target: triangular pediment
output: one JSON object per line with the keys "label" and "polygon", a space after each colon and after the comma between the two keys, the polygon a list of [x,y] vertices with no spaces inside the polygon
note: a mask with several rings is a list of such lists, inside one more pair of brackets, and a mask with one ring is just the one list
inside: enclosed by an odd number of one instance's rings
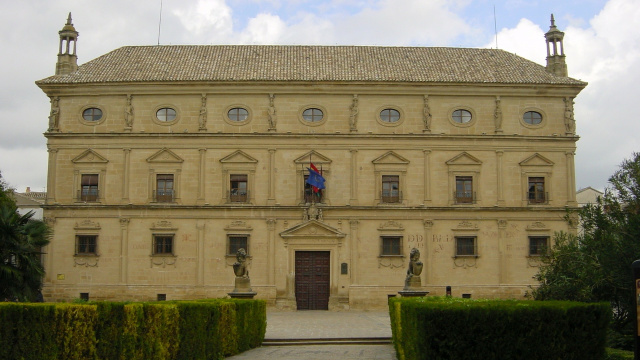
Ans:
{"label": "triangular pediment", "polygon": [[373,164],[405,164],[403,165],[409,164],[409,160],[401,156],[393,151],[390,151],[386,153],[377,158],[372,161]]}
{"label": "triangular pediment", "polygon": [[157,152],[153,155],[147,159],[147,162],[152,163],[182,163],[184,160],[176,154],[167,148],[163,148],[163,149]]}
{"label": "triangular pediment", "polygon": [[466,152],[462,152],[454,157],[447,161],[446,162],[447,165],[481,165],[482,163],[480,160]]}
{"label": "triangular pediment", "polygon": [[520,166],[553,166],[554,164],[552,161],[541,155],[537,153],[535,153],[535,154],[520,162]]}
{"label": "triangular pediment", "polygon": [[108,160],[93,150],[92,149],[88,149],[76,157],[71,161],[74,163],[108,163]]}
{"label": "triangular pediment", "polygon": [[332,160],[325,156],[319,153],[314,150],[308,152],[294,160],[294,163],[299,164],[307,164],[311,161],[314,165],[321,164],[329,164],[333,161]]}
{"label": "triangular pediment", "polygon": [[296,225],[280,233],[280,236],[286,239],[289,238],[343,238],[347,235],[340,231],[322,222],[315,220],[311,220]]}
{"label": "triangular pediment", "polygon": [[238,150],[234,152],[221,159],[220,158],[220,162],[225,163],[256,163],[259,161],[244,152],[240,150]]}

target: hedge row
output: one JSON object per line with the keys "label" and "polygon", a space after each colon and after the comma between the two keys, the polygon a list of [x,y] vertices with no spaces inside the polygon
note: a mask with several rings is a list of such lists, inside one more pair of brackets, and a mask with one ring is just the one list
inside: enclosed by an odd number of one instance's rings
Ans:
{"label": "hedge row", "polygon": [[430,359],[513,359],[528,360],[532,359],[549,360],[554,359],[604,360],[607,327],[610,316],[609,304],[599,303],[554,302],[501,300],[475,300],[452,298],[428,297],[424,298],[393,298],[389,301],[393,338],[399,360]]}
{"label": "hedge row", "polygon": [[39,359],[127,359],[158,359],[220,359],[258,346],[262,343],[266,329],[266,302],[258,300],[240,300],[217,299],[205,301],[190,301],[135,303],[99,302],[84,304],[53,304],[0,303],[0,359],[20,359],[24,360]]}

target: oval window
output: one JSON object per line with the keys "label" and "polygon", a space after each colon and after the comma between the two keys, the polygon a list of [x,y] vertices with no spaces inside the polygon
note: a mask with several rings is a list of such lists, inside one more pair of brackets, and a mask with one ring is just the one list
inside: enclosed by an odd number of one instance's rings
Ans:
{"label": "oval window", "polygon": [[470,122],[472,118],[472,114],[468,110],[458,109],[459,110],[455,110],[452,114],[452,118],[454,122],[458,123],[462,123],[462,124]]}
{"label": "oval window", "polygon": [[322,121],[323,117],[323,111],[317,108],[310,108],[303,111],[303,118],[305,121],[314,122],[318,122]]}
{"label": "oval window", "polygon": [[168,122],[172,121],[176,119],[176,113],[175,109],[171,108],[160,108],[156,113],[156,115],[157,119],[163,122]]}
{"label": "oval window", "polygon": [[380,116],[380,118],[383,122],[394,123],[400,120],[400,114],[398,110],[392,109],[385,109],[381,111]]}
{"label": "oval window", "polygon": [[247,110],[243,108],[233,108],[228,111],[227,115],[230,120],[235,122],[239,122],[247,120],[249,114]]}
{"label": "oval window", "polygon": [[86,121],[99,121],[102,117],[103,115],[101,110],[97,108],[88,108],[83,111],[83,119]]}
{"label": "oval window", "polygon": [[541,124],[542,120],[542,116],[540,113],[533,111],[528,111],[524,113],[523,118],[524,122],[528,124],[534,125],[538,125]]}

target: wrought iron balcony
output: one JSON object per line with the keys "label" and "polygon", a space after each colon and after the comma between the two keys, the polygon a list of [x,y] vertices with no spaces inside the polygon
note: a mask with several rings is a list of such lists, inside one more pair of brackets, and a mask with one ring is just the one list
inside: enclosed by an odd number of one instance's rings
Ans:
{"label": "wrought iron balcony", "polygon": [[77,195],[76,200],[79,202],[98,202],[100,198],[99,195],[99,190],[97,189],[82,189],[77,191]]}
{"label": "wrought iron balcony", "polygon": [[167,190],[158,190],[154,191],[153,198],[154,202],[165,202],[167,203],[174,202],[175,196],[175,192],[172,188]]}
{"label": "wrought iron balcony", "polygon": [[476,199],[476,194],[475,192],[467,191],[457,191],[453,193],[454,203],[457,204],[475,204],[477,200]]}

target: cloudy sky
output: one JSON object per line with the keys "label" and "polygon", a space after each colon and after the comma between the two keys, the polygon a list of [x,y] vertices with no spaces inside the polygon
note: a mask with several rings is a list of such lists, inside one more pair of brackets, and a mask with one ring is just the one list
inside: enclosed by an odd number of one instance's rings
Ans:
{"label": "cloudy sky", "polygon": [[296,0],[24,0],[20,1],[0,0],[2,7],[0,14],[0,46],[3,50],[0,59],[0,171],[4,180],[21,192],[28,186],[39,192],[46,188],[47,154],[44,133],[48,125],[49,100],[33,82],[54,74],[59,39],[58,32],[65,23],[68,13],[72,12],[74,25],[79,32],[78,54],[79,65],[121,46],[167,44],[286,44],[496,47],[496,30],[498,47],[544,65],[546,54],[544,34],[548,29],[550,13],[554,13],[557,26],[565,32],[565,50],[570,76],[590,83],[576,99],[575,112],[579,140],[576,161],[577,189],[589,186],[604,190],[608,179],[622,161],[640,149],[640,120],[631,118],[640,82],[640,0]]}

